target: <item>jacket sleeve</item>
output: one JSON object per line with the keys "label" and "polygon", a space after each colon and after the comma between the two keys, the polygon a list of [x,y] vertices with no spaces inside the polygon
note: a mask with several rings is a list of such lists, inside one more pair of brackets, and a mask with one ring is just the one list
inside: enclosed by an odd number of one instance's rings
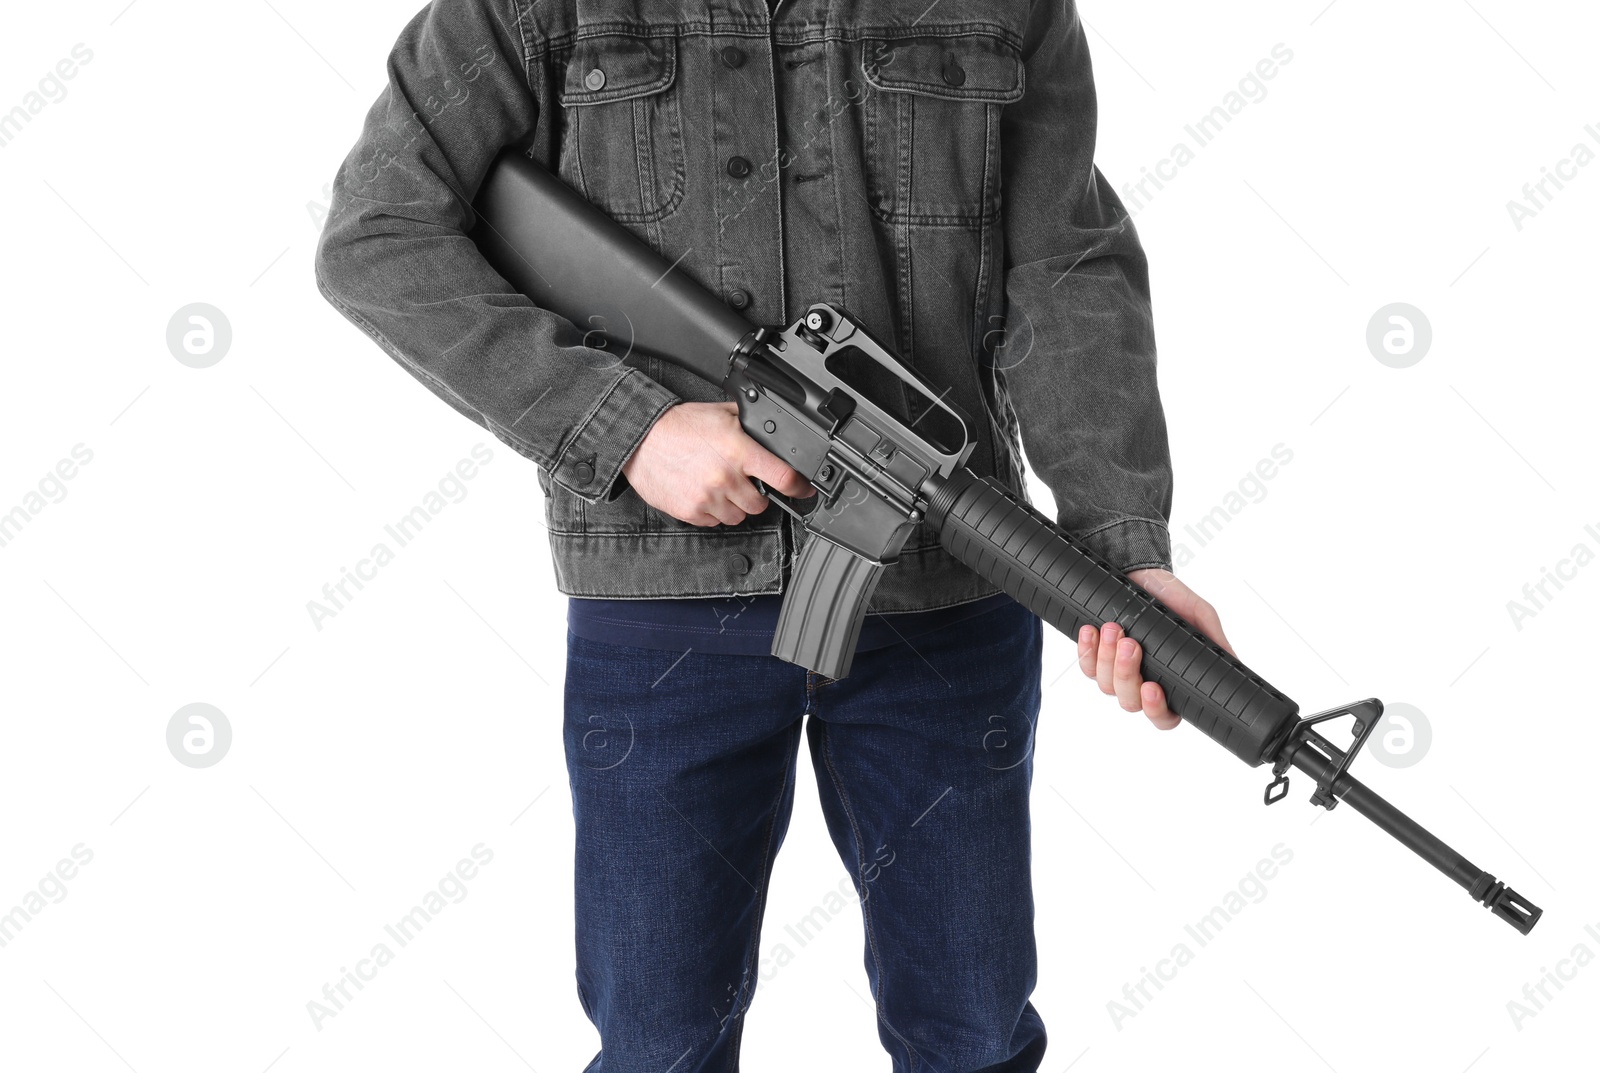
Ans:
{"label": "jacket sleeve", "polygon": [[469,205],[501,147],[525,141],[540,118],[530,73],[543,61],[527,4],[514,0],[435,0],[404,27],[387,60],[388,85],[366,115],[360,135],[332,183],[332,205],[315,254],[315,277],[324,296],[417,380],[587,502],[613,497],[623,488],[619,470],[656,418],[679,398],[635,368],[617,363],[612,354],[582,345],[582,334],[571,322],[521,296],[489,266],[467,234],[476,219]]}
{"label": "jacket sleeve", "polygon": [[1001,124],[1003,221],[1005,249],[1006,344],[999,361],[1029,460],[1056,500],[1059,523],[1124,571],[1153,566],[1172,568],[1169,532],[1172,478],[1164,414],[1157,389],[1155,348],[1147,264],[1130,217],[1094,163],[1097,101],[1083,25],[1071,0],[1035,0],[1024,44],[1024,96],[1003,111]]}

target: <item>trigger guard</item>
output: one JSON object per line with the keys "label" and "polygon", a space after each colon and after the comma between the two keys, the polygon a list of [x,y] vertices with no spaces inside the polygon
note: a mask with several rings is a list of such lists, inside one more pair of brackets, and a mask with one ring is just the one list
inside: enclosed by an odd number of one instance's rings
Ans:
{"label": "trigger guard", "polygon": [[791,499],[785,495],[773,490],[758,478],[751,477],[752,482],[761,494],[797,520],[803,522],[807,519],[807,512],[802,512],[795,507]]}

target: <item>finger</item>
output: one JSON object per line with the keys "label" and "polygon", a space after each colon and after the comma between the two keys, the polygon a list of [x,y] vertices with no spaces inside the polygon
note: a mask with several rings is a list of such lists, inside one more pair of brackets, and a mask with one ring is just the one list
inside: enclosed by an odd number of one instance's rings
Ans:
{"label": "finger", "polygon": [[1177,726],[1181,721],[1180,717],[1170,711],[1166,703],[1163,688],[1156,682],[1144,682],[1140,690],[1140,697],[1145,714],[1152,724],[1159,729],[1169,730]]}
{"label": "finger", "polygon": [[1161,598],[1171,583],[1176,580],[1176,576],[1170,572],[1159,569],[1149,569],[1133,572],[1139,574],[1138,579],[1135,583],[1152,595]]}
{"label": "finger", "polygon": [[785,495],[803,498],[815,494],[815,488],[800,474],[755,441],[749,439],[741,467],[744,473],[761,480],[773,489]]}
{"label": "finger", "polygon": [[1234,650],[1224,634],[1218,613],[1208,602],[1202,602],[1196,610],[1196,617],[1201,631],[1210,637],[1231,655],[1235,655]]}
{"label": "finger", "polygon": [[1096,672],[1097,683],[1104,694],[1111,695],[1115,692],[1113,681],[1117,644],[1121,637],[1121,628],[1116,622],[1111,622],[1104,624],[1100,634],[1100,641],[1097,655]]}
{"label": "finger", "polygon": [[724,498],[706,508],[721,524],[732,526],[740,524],[746,518],[746,513],[730,500]]}
{"label": "finger", "polygon": [[1096,651],[1098,643],[1098,631],[1091,624],[1085,624],[1078,633],[1078,660],[1080,668],[1085,676],[1092,679],[1096,677]]}
{"label": "finger", "polygon": [[1119,702],[1125,711],[1136,712],[1141,711],[1140,687],[1142,683],[1140,672],[1140,646],[1131,639],[1123,638],[1118,645],[1113,677],[1114,688]]}
{"label": "finger", "polygon": [[769,501],[755,486],[750,480],[742,476],[732,476],[724,493],[725,497],[740,510],[749,515],[759,514],[766,510]]}

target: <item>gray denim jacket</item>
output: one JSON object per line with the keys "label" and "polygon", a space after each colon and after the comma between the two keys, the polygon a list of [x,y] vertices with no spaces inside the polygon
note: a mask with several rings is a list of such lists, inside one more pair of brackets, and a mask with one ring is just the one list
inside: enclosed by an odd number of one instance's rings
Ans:
{"label": "gray denim jacket", "polygon": [[[773,507],[735,527],[698,528],[645,505],[619,471],[656,418],[675,401],[720,399],[719,389],[651,359],[582,361],[583,329],[519,296],[481,259],[469,237],[472,198],[501,147],[516,144],[757,324],[785,325],[815,300],[847,308],[977,421],[972,467],[1022,490],[1021,444],[1058,505],[1058,521],[1123,569],[1170,565],[1171,470],[1156,365],[1146,260],[1128,214],[1093,162],[1097,105],[1083,27],[1071,0],[780,0],[774,15],[761,0],[436,0],[404,28],[388,60],[389,81],[337,176],[314,267],[322,294],[416,379],[538,466],[558,587],[569,595],[640,599],[782,592],[798,542],[793,520]],[[876,611],[924,610],[969,601],[997,590],[946,554],[922,527],[876,590]]]}

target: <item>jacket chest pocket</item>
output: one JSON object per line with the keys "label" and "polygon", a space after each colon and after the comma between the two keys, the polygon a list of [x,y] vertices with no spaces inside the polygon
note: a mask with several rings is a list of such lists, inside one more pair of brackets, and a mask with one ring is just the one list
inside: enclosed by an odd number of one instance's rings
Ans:
{"label": "jacket chest pocket", "polygon": [[639,37],[623,34],[608,34],[578,39],[570,56],[559,98],[566,119],[561,139],[559,175],[610,216],[622,222],[648,222],[667,216],[682,202],[685,188],[685,162],[679,94],[675,86],[677,71],[677,42],[675,37]]}
{"label": "jacket chest pocket", "polygon": [[975,35],[958,37],[867,38],[861,42],[861,67],[867,83],[863,108],[864,170],[872,207],[881,218],[897,222],[974,228],[997,218],[1000,205],[999,148],[1000,112],[1006,104],[1020,99],[1024,91],[1024,64],[1014,47],[997,37]]}

